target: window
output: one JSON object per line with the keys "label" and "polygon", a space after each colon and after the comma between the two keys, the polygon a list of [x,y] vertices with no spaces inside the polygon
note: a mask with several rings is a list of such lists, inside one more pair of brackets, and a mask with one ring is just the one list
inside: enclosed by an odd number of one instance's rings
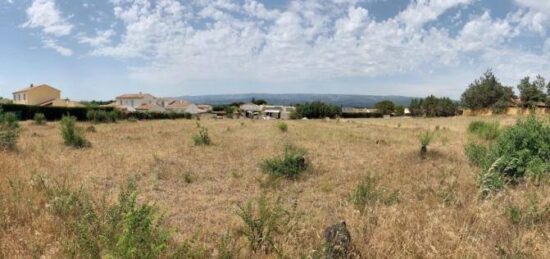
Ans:
{"label": "window", "polygon": [[26,94],[23,94],[22,100],[26,100]]}

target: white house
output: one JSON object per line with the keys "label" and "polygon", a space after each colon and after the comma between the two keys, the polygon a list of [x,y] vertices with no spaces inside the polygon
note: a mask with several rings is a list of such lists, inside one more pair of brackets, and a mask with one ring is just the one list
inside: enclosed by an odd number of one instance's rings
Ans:
{"label": "white house", "polygon": [[155,97],[150,94],[146,94],[139,92],[141,93],[135,94],[124,94],[120,96],[116,97],[116,101],[117,105],[121,107],[125,107],[134,109],[142,106],[146,104],[153,104],[155,101]]}

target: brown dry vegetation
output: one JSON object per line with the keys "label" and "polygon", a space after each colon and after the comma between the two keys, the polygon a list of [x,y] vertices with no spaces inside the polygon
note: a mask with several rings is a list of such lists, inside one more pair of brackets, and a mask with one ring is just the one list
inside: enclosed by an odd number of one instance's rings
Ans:
{"label": "brown dry vegetation", "polygon": [[[64,223],[49,212],[49,202],[36,183],[38,178],[90,192],[96,200],[105,199],[107,203],[114,202],[121,186],[131,176],[137,180],[140,202],[155,204],[164,215],[166,227],[171,230],[174,241],[179,242],[193,238],[215,256],[221,236],[227,233],[242,246],[238,257],[275,257],[275,255],[252,254],[238,231],[243,223],[236,213],[238,206],[264,193],[273,200],[279,198],[282,205],[293,212],[293,217],[283,234],[277,237],[283,255],[293,258],[312,255],[323,245],[322,234],[325,227],[340,220],[345,220],[351,232],[355,251],[363,258],[440,258],[444,257],[463,258],[527,257],[550,258],[549,240],[550,220],[547,213],[540,216],[541,220],[513,222],[510,215],[514,207],[523,212],[522,218],[529,214],[534,203],[541,211],[549,201],[550,183],[538,187],[528,183],[509,188],[488,199],[481,199],[476,184],[477,169],[469,164],[463,150],[467,139],[466,129],[472,118],[459,117],[446,119],[379,119],[344,121],[288,121],[288,133],[281,133],[274,121],[220,120],[204,120],[200,123],[207,127],[213,142],[212,146],[193,146],[192,135],[198,132],[195,121],[179,120],[173,121],[125,122],[95,125],[96,133],[86,133],[93,147],[80,150],[64,146],[56,122],[44,126],[22,123],[22,131],[17,151],[0,153],[0,258],[44,256],[48,258],[68,257],[63,252],[66,237],[63,233]],[[281,154],[286,142],[308,150],[310,169],[296,181],[283,179],[273,182],[262,173],[259,164],[263,159]],[[351,193],[366,176],[375,177],[379,190],[398,193],[393,202],[373,202],[361,214],[350,200]],[[426,128],[440,130],[429,148],[428,159],[420,160],[417,135]],[[515,118],[501,116],[501,124],[512,124]]]}

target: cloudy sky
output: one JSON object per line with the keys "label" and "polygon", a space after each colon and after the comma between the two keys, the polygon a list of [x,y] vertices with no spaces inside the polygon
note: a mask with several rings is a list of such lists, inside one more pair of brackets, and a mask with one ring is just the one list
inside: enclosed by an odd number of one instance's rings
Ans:
{"label": "cloudy sky", "polygon": [[0,0],[0,96],[10,97],[12,91],[32,83],[48,83],[63,90],[63,96],[75,99],[109,99],[121,93],[142,91],[161,96],[238,93],[331,93],[423,96],[429,94],[459,97],[468,84],[490,67],[505,84],[516,85],[522,76],[540,74],[550,78],[550,0],[208,0]]}

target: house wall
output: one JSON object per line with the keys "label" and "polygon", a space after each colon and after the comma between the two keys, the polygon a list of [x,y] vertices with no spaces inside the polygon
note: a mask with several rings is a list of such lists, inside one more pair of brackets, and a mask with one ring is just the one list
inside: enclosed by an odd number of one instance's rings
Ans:
{"label": "house wall", "polygon": [[[36,88],[28,90],[24,92],[14,94],[14,104],[34,105],[38,105],[51,100],[55,99],[59,99],[61,94],[58,90],[48,87],[36,87]],[[17,95],[19,95],[19,99],[18,101]]]}
{"label": "house wall", "polygon": [[117,98],[117,104],[121,106],[130,107],[136,108],[144,104],[151,104],[154,102],[154,98],[150,96],[146,96],[142,98]]}

